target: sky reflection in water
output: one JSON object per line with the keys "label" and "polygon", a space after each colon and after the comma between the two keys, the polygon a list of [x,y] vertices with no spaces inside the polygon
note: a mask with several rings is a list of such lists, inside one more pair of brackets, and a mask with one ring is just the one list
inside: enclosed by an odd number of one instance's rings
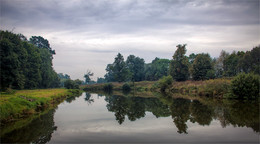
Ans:
{"label": "sky reflection in water", "polygon": [[96,94],[83,93],[80,97],[68,99],[58,106],[57,110],[52,110],[38,119],[33,120],[30,124],[25,127],[13,131],[1,137],[1,142],[44,143],[79,143],[94,142],[117,143],[157,143],[162,142],[167,143],[178,142],[182,143],[189,142],[195,142],[200,143],[204,142],[227,143],[259,143],[259,103],[255,102],[219,101],[208,100],[204,101],[192,100],[180,98],[173,99],[171,98],[147,98],[113,95],[107,96],[103,96]]}
{"label": "sky reflection in water", "polygon": [[[169,106],[163,103],[158,98],[148,98],[115,96],[99,96],[96,94],[84,94],[71,103],[64,103],[60,105],[54,116],[55,124],[58,128],[53,134],[50,143],[63,142],[258,142],[259,129],[255,128],[237,127],[232,126],[231,123],[234,124],[236,120],[231,121],[227,120],[219,120],[226,116],[226,117],[233,116],[233,115],[221,113],[221,110],[226,113],[228,108],[223,108],[210,107],[199,102],[181,98],[173,99]],[[259,127],[259,123],[257,123],[255,127]]]}

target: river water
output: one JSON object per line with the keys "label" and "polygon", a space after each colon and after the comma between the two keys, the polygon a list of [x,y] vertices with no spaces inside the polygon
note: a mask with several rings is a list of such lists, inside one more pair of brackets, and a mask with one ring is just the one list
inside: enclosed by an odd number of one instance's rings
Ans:
{"label": "river water", "polygon": [[103,95],[92,93],[83,93],[82,95],[73,99],[69,99],[60,104],[55,110],[52,110],[36,119],[26,126],[3,135],[1,138],[1,143],[9,142],[13,143],[17,142],[26,143],[187,143],[259,143],[259,102],[226,101],[206,100],[201,99],[169,98],[160,97],[158,98],[152,96],[147,98],[128,96],[107,94]]}

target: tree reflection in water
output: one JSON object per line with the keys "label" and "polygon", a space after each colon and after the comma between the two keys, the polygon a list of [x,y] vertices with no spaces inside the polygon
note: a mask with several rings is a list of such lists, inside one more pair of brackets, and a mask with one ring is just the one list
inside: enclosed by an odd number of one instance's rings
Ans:
{"label": "tree reflection in water", "polygon": [[197,123],[202,126],[210,125],[213,119],[219,120],[223,128],[228,125],[232,125],[235,127],[244,127],[244,126],[252,128],[255,132],[259,132],[259,102],[254,102],[228,101],[213,102],[212,100],[208,99],[203,102],[203,103],[198,100],[193,100],[181,98],[172,99],[172,102],[166,104],[161,101],[157,98],[130,97],[119,95],[109,95],[111,96],[106,96],[105,100],[107,103],[107,107],[108,111],[115,113],[115,118],[121,125],[125,120],[126,115],[130,121],[134,121],[141,118],[145,116],[145,112],[152,112],[153,115],[157,117],[166,117],[171,116],[173,120],[174,125],[178,128],[178,133],[182,134],[188,134],[188,129],[187,122]]}
{"label": "tree reflection in water", "polygon": [[56,128],[54,121],[54,117],[55,109],[51,110],[47,113],[43,115],[42,115],[38,118],[33,120],[31,123],[26,126],[19,129],[17,129],[11,132],[6,134],[2,137],[1,138],[1,143],[18,143],[16,142],[23,143],[46,143],[50,141],[52,136],[52,133],[57,130],[57,126]]}

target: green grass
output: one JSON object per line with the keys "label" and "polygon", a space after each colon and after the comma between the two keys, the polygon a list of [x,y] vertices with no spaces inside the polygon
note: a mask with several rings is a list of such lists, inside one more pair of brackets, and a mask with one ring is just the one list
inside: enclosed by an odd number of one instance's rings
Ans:
{"label": "green grass", "polygon": [[80,93],[80,91],[79,90],[57,89],[38,89],[34,90],[18,90],[14,93],[11,94],[7,93],[1,92],[0,101],[0,116],[1,124],[5,124],[6,123],[15,121],[28,117],[33,114],[42,112],[43,111],[49,108],[53,108],[55,107],[66,98]]}

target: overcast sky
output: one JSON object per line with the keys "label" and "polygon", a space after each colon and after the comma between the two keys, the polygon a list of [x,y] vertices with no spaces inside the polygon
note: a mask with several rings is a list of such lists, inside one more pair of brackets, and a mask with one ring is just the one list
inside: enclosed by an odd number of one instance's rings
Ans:
{"label": "overcast sky", "polygon": [[48,40],[51,46],[56,52],[53,62],[54,68],[56,72],[69,74],[72,79],[82,79],[85,72],[89,69],[94,72],[94,80],[98,77],[104,77],[106,65],[113,62],[118,52],[124,55],[125,60],[130,53],[145,59],[146,64],[150,62],[156,57],[171,59],[176,49],[176,45],[187,43],[187,55],[194,53],[208,53],[213,57],[218,57],[222,49],[229,52],[236,51],[247,51],[260,44],[259,5],[259,0],[153,0],[0,0],[1,10],[1,30],[7,30],[24,34],[28,39],[32,36],[41,36]]}

